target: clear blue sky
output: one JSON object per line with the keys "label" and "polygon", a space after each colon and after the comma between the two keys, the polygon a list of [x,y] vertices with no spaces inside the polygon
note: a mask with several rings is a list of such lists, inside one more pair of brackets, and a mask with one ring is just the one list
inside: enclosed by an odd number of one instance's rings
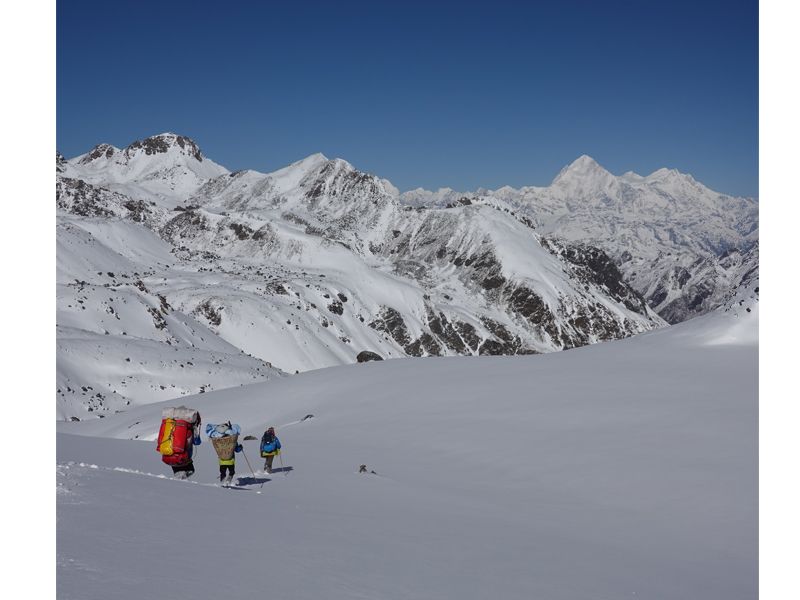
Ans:
{"label": "clear blue sky", "polygon": [[451,187],[461,190],[548,184],[562,166],[587,153],[615,174],[630,170],[645,174],[661,167],[678,168],[721,192],[758,196],[758,9],[756,1],[673,1],[453,2],[296,2],[108,1],[66,1],[57,3],[57,137],[59,150],[70,158],[103,141],[119,146],[165,130],[193,137],[207,156],[231,169],[273,170],[314,152],[344,158],[359,168],[388,178],[401,189]]}

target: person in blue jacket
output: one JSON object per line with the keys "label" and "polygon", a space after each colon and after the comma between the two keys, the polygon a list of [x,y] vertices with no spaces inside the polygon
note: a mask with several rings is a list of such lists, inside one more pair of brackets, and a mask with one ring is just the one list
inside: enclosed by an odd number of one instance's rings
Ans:
{"label": "person in blue jacket", "polygon": [[261,448],[261,455],[265,460],[264,470],[268,473],[272,473],[272,464],[275,456],[280,455],[281,444],[275,433],[274,427],[269,427],[262,436],[260,448]]}

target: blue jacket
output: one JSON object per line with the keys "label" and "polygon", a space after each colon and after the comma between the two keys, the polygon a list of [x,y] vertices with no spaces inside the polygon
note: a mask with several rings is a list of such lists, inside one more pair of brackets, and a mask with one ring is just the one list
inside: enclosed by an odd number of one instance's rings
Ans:
{"label": "blue jacket", "polygon": [[275,452],[281,449],[281,445],[280,441],[277,436],[273,437],[271,441],[267,441],[266,434],[262,436],[261,447],[261,451],[265,453],[270,453]]}

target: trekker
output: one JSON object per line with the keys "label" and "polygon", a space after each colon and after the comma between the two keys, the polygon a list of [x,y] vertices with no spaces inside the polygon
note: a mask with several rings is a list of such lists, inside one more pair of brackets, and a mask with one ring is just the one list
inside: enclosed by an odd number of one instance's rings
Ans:
{"label": "trekker", "polygon": [[162,462],[170,466],[175,477],[179,479],[185,479],[193,475],[195,471],[192,457],[193,453],[193,447],[201,443],[199,427],[202,422],[198,411],[183,406],[166,408],[162,412],[162,420],[157,440],[157,450],[162,456]]}
{"label": "trekker", "polygon": [[265,460],[264,470],[270,474],[273,472],[272,467],[274,457],[280,454],[281,444],[275,433],[274,427],[269,427],[262,436],[261,443],[261,455]]}
{"label": "trekker", "polygon": [[240,433],[240,426],[228,421],[219,425],[209,424],[206,427],[206,433],[210,438],[219,459],[220,481],[222,483],[230,484],[235,473],[235,453],[242,452],[242,445],[238,443],[238,437]]}

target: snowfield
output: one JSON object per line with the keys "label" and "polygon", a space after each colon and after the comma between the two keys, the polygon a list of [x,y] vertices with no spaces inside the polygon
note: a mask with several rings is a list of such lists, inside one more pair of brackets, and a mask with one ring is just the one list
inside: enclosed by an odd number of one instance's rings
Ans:
{"label": "snowfield", "polygon": [[[242,489],[218,489],[216,458],[206,437],[196,456],[197,474],[188,482],[172,480],[154,445],[162,408],[179,402],[147,404],[103,419],[58,423],[58,597],[67,600],[164,598],[261,597],[301,599],[610,599],[749,599],[757,596],[757,470],[758,306],[732,309],[624,340],[536,356],[403,359],[328,368],[179,399],[200,411],[205,423],[231,419],[259,438],[265,426],[275,425],[284,447],[284,471],[253,478],[242,456],[236,461]],[[245,442],[245,455],[257,470],[257,442]],[[357,472],[362,463],[376,474]]]}

